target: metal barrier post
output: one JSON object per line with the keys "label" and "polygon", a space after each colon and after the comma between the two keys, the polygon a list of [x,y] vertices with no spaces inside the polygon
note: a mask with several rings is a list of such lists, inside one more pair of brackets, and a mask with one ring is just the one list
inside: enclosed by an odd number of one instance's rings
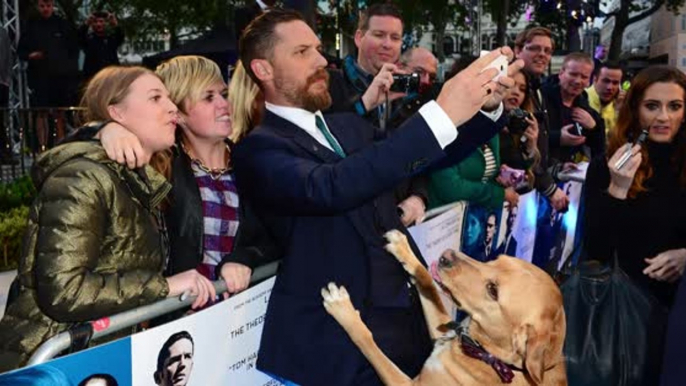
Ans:
{"label": "metal barrier post", "polygon": [[[92,333],[91,339],[100,338],[137,324],[191,305],[196,297],[183,295],[179,297],[165,299],[158,302],[94,321],[88,322]],[[72,345],[72,335],[68,330],[51,338],[42,344],[34,353],[29,360],[27,366],[45,363],[61,353]],[[256,268],[251,276],[251,287],[255,284],[275,275],[280,262],[276,261]],[[226,283],[222,280],[218,280],[213,283],[218,294],[227,291]],[[94,328],[94,324],[98,324],[98,329]],[[108,323],[101,323],[107,319]]]}

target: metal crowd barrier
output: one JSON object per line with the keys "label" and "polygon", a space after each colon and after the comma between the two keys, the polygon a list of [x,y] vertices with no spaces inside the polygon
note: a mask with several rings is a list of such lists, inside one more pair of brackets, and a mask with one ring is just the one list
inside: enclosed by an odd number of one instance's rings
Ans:
{"label": "metal crowd barrier", "polygon": [[0,134],[0,143],[4,148],[0,149],[0,165],[0,181],[10,181],[28,173],[33,161],[40,152],[53,147],[63,138],[81,125],[81,113],[84,109],[77,107],[69,107],[47,108],[36,107],[32,108],[0,108],[0,122],[2,126]]}
{"label": "metal crowd barrier", "polygon": [[[42,344],[35,352],[29,360],[27,366],[45,363],[71,347],[76,342],[82,344],[94,339],[100,338],[168,313],[190,306],[196,297],[184,295],[178,297],[165,299],[158,302],[80,325],[54,336]],[[253,271],[250,282],[250,287],[275,275],[280,262],[276,261],[263,266],[258,267]],[[218,280],[213,283],[218,294],[227,291],[226,283],[222,280]]]}

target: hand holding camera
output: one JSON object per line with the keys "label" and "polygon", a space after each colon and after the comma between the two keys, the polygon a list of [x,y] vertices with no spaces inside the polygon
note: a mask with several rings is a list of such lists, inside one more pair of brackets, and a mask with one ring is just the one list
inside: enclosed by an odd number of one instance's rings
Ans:
{"label": "hand holding camera", "polygon": [[[592,130],[597,126],[595,121],[589,112],[579,107],[572,108],[571,116],[574,122],[578,123],[583,129]],[[581,136],[581,133],[577,134]]]}
{"label": "hand holding camera", "polygon": [[361,98],[363,104],[367,111],[370,111],[386,101],[386,95],[388,92],[388,100],[391,101],[406,95],[404,93],[390,92],[394,81],[394,73],[398,71],[398,67],[395,65],[390,63],[386,63],[375,77]]}
{"label": "hand holding camera", "polygon": [[574,123],[566,125],[561,128],[560,145],[563,146],[573,147],[583,145],[586,141],[586,137],[578,133],[578,126],[577,128]]}

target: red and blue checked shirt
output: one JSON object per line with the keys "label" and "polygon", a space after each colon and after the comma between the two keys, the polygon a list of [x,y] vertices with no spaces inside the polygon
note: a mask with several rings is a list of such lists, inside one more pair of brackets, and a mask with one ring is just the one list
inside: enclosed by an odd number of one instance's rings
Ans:
{"label": "red and blue checked shirt", "polygon": [[222,174],[218,179],[214,179],[210,174],[202,170],[193,163],[192,168],[200,193],[202,204],[204,229],[203,236],[203,263],[196,269],[211,280],[216,280],[215,269],[224,255],[232,252],[234,241],[239,223],[238,218],[238,209],[239,201],[233,174],[229,173]]}

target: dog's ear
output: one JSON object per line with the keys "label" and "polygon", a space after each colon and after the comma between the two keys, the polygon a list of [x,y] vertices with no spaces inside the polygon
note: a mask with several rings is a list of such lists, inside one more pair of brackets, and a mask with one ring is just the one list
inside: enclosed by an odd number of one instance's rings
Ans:
{"label": "dog's ear", "polygon": [[537,332],[533,325],[527,323],[518,327],[513,335],[513,346],[522,359],[523,365],[534,384],[539,385],[543,383],[544,374],[546,367],[546,360],[549,343],[549,338],[547,334]]}

